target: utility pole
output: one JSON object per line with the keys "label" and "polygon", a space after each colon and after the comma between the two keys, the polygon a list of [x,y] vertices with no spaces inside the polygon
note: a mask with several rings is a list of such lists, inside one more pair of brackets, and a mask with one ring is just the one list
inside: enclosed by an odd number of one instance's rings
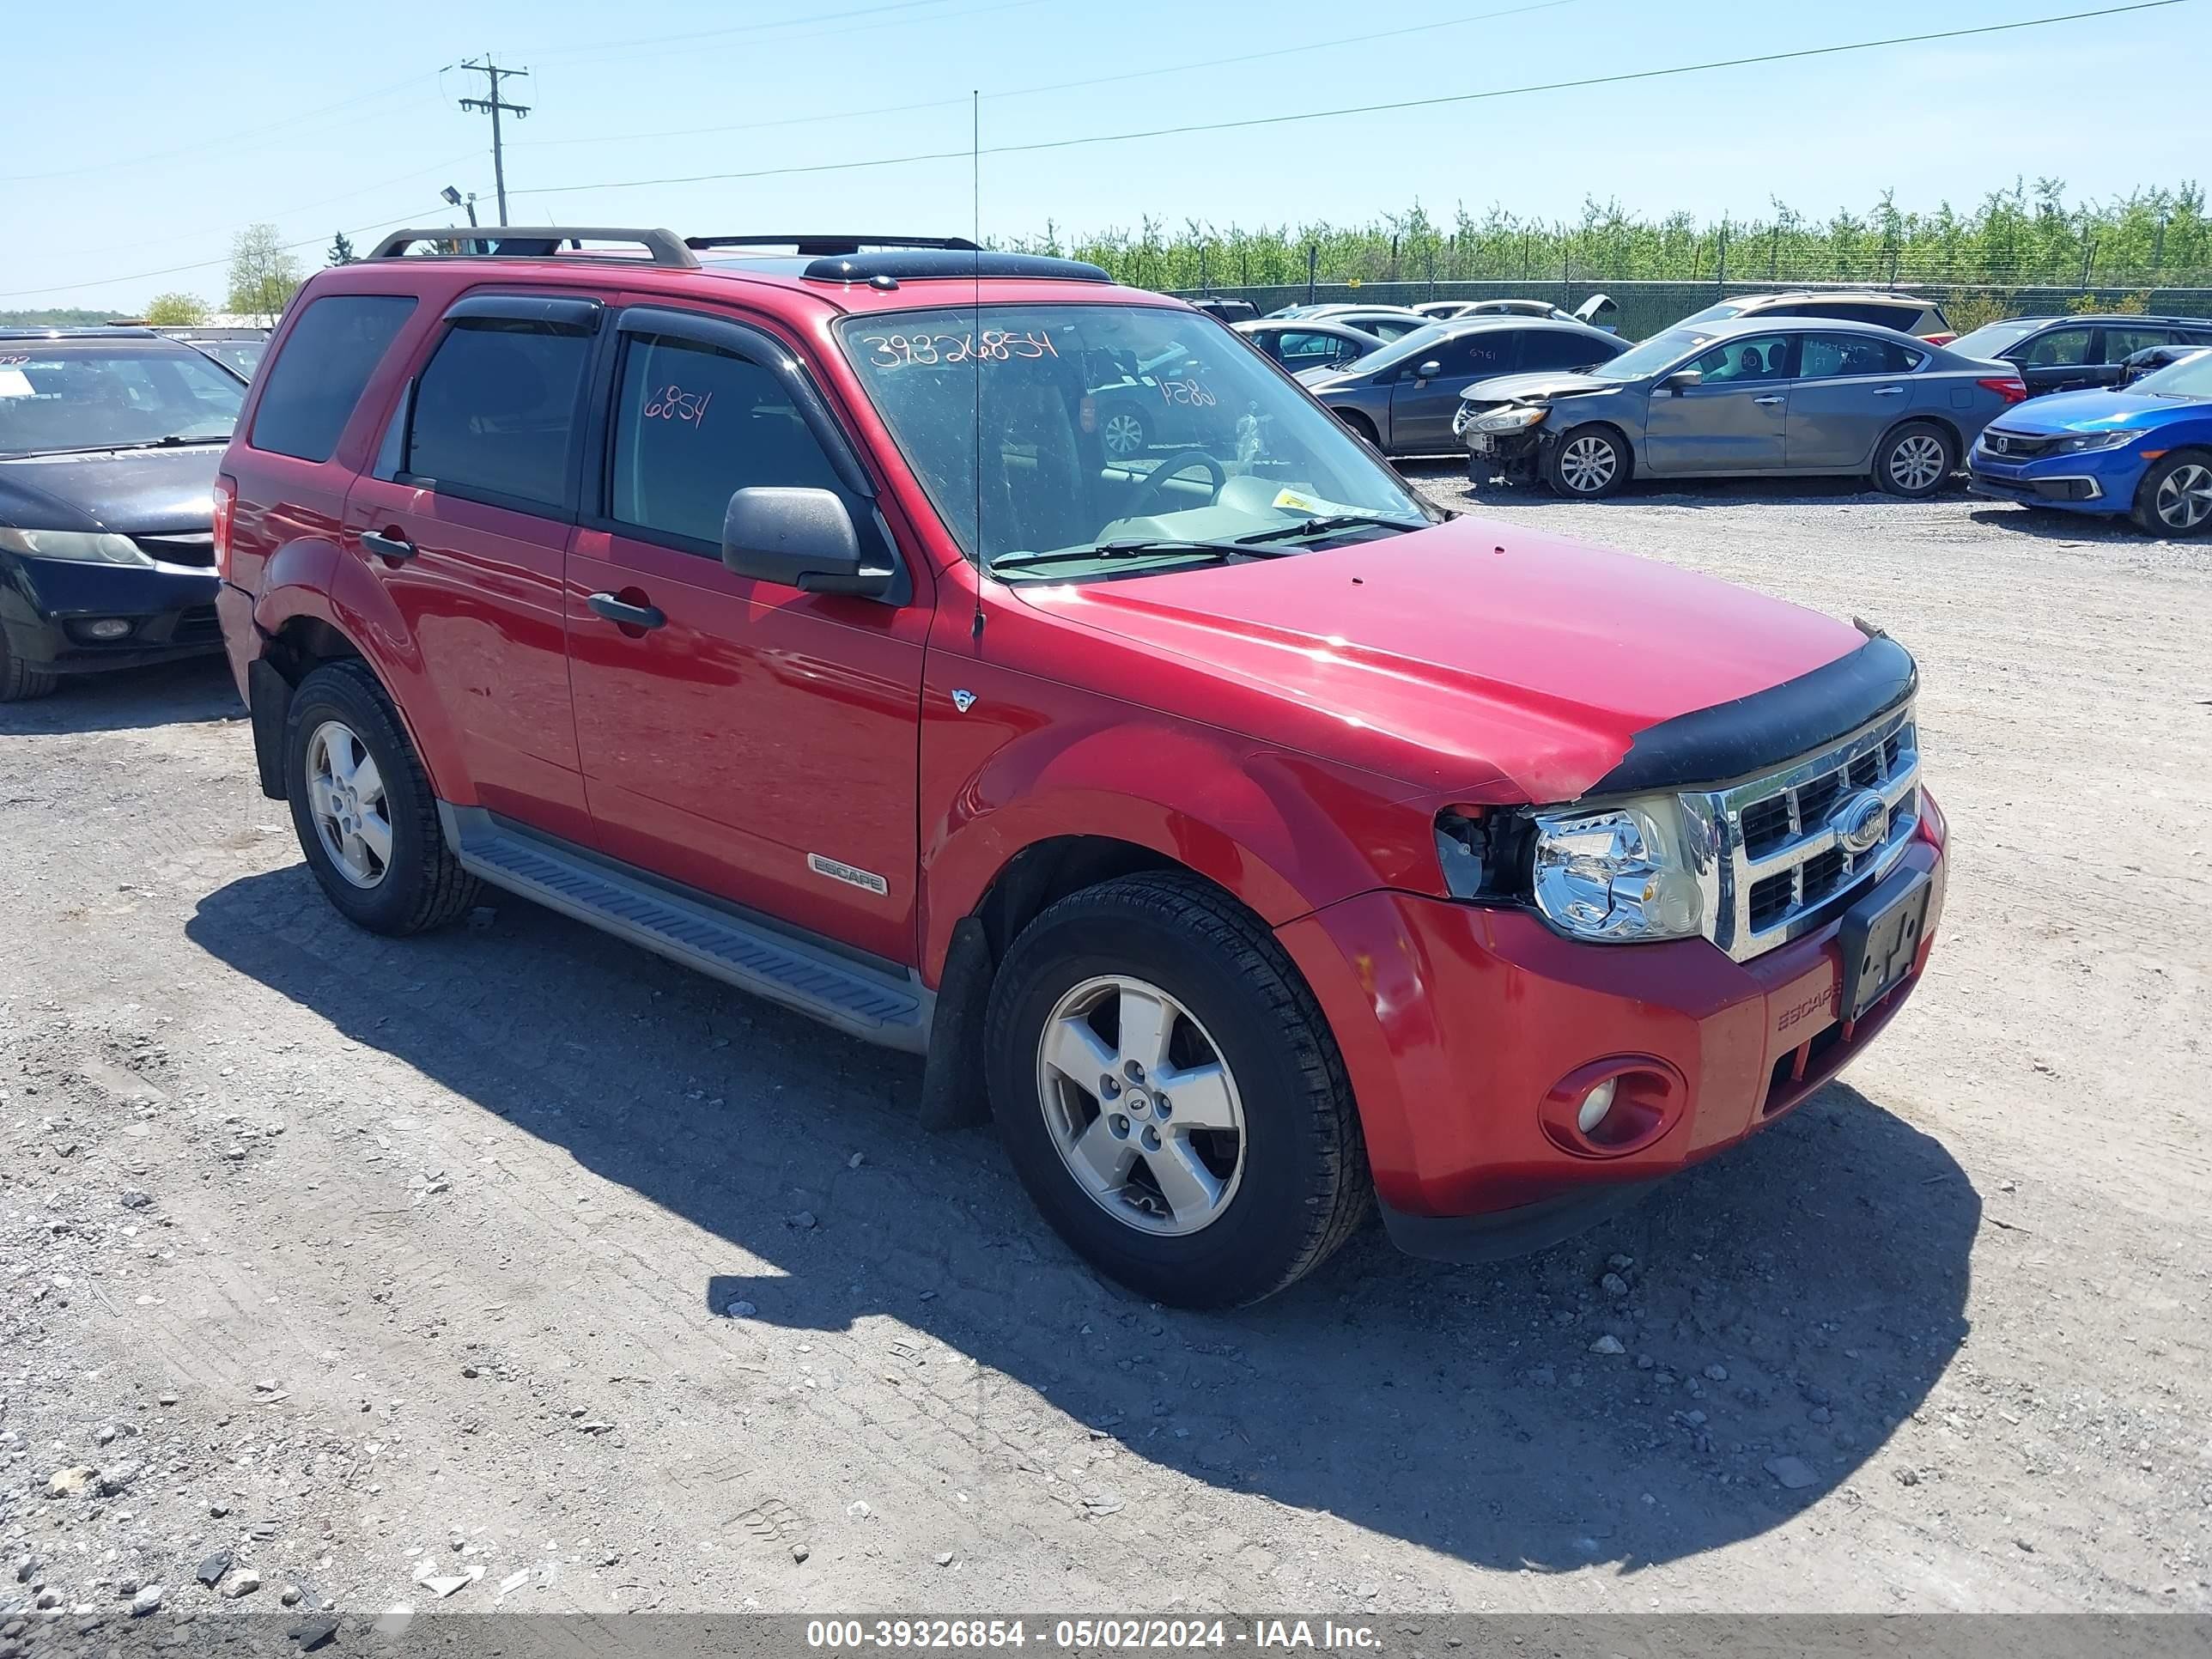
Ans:
{"label": "utility pole", "polygon": [[503,111],[524,118],[530,112],[529,107],[501,100],[500,91],[501,78],[527,76],[528,70],[499,68],[489,52],[483,62],[467,61],[459,65],[462,69],[486,74],[489,84],[488,98],[462,98],[458,101],[460,108],[489,112],[492,125],[492,147],[499,222],[503,227],[509,222],[504,183],[501,115]]}

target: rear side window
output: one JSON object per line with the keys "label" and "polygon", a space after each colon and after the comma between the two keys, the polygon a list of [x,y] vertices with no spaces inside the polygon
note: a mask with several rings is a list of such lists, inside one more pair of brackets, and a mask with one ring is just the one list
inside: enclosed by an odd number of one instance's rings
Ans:
{"label": "rear side window", "polygon": [[338,295],[312,301],[294,327],[269,369],[248,442],[255,448],[313,462],[328,460],[368,379],[417,302],[411,295]]}
{"label": "rear side window", "polygon": [[1543,331],[1525,335],[1519,368],[1525,372],[1577,369],[1608,361],[1620,350],[1619,342],[1602,343],[1581,335],[1564,331]]}
{"label": "rear side window", "polygon": [[2091,353],[2091,330],[2087,327],[2070,327],[2051,331],[2035,338],[2023,350],[2011,355],[2013,361],[2023,366],[2037,368],[2073,366],[2088,362]]}
{"label": "rear side window", "polygon": [[486,317],[458,319],[418,378],[402,471],[441,492],[489,497],[527,509],[567,504],[578,407],[594,337],[587,331],[550,323]]}
{"label": "rear side window", "polygon": [[728,498],[738,489],[760,485],[842,489],[834,468],[777,376],[754,362],[692,341],[640,337],[627,348],[614,418],[611,517],[621,523],[720,547]]}
{"label": "rear side window", "polygon": [[2118,363],[2136,351],[2171,343],[2175,337],[2172,331],[2161,327],[2132,326],[2125,327],[2106,326],[2104,362],[2110,363]]}
{"label": "rear side window", "polygon": [[1925,354],[1888,339],[1850,334],[1809,334],[1803,337],[1799,379],[1890,375],[1910,372],[1924,361]]}

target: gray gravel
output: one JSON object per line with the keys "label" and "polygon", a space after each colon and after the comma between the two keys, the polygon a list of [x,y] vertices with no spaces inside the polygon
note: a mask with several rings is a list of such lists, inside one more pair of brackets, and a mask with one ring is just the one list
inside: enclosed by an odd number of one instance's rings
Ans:
{"label": "gray gravel", "polygon": [[1293,1293],[1229,1318],[1163,1312],[1095,1281],[1034,1218],[987,1134],[921,1135],[908,1115],[919,1072],[511,899],[441,937],[395,945],[349,930],[306,878],[283,811],[254,791],[247,735],[219,667],[137,675],[0,711],[0,1625],[96,1608],[142,1627],[290,1600],[309,1609],[1045,1608],[1632,1609],[2212,1608],[2205,1073],[2212,877],[2212,554],[1951,498],[1913,507],[1841,490],[1712,488],[1574,507],[1525,495],[1484,503],[1509,535],[1586,535],[1887,625],[1921,655],[1928,772],[1957,837],[1953,895],[1931,981],[1875,1053],[1789,1120],[1588,1237],[1533,1260],[1478,1271],[1411,1262],[1370,1233]]}

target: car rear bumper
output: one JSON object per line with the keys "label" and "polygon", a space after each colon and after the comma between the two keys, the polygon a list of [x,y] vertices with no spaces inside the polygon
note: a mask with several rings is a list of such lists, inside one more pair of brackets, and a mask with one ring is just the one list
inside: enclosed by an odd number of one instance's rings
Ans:
{"label": "car rear bumper", "polygon": [[2002,463],[1978,445],[1969,457],[1969,488],[1985,497],[2097,514],[2126,514],[2132,506],[2136,490],[2148,466],[2143,459],[2126,449],[2102,454],[2081,454],[2013,463]]}
{"label": "car rear bumper", "polygon": [[[1946,862],[1941,814],[1932,801],[1899,867],[1928,875],[1928,911],[1908,975],[1855,1022],[1838,1018],[1844,985],[1840,919],[1742,963],[1700,939],[1621,947],[1577,943],[1557,935],[1533,914],[1382,891],[1347,900],[1286,925],[1278,934],[1320,998],[1350,1073],[1385,1219],[1400,1244],[1421,1255],[1464,1260],[1538,1249],[1575,1232],[1664,1177],[1740,1142],[1787,1113],[1835,1075],[1887,1025],[1920,982],[1942,909]],[[1674,1091],[1650,1137],[1617,1152],[1570,1151],[1547,1120],[1580,1078],[1626,1061],[1671,1079]]]}
{"label": "car rear bumper", "polygon": [[[219,652],[222,643],[215,604],[220,580],[214,571],[168,564],[134,567],[41,558],[11,553],[0,556],[0,619],[11,653],[35,670],[70,674],[133,667]],[[91,626],[101,622],[125,623],[125,631],[112,640],[92,636]]]}

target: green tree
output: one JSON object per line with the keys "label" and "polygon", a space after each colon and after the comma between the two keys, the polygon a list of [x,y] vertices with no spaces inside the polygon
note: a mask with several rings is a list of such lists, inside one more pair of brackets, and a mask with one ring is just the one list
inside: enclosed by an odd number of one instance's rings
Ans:
{"label": "green tree", "polygon": [[272,326],[303,278],[297,259],[281,242],[275,225],[253,224],[238,233],[232,249],[227,307],[234,313],[257,318]]}
{"label": "green tree", "polygon": [[348,236],[342,231],[335,235],[333,242],[326,255],[326,264],[333,268],[353,263],[357,257]]}
{"label": "green tree", "polygon": [[149,324],[160,326],[185,326],[204,324],[208,317],[208,307],[198,295],[181,292],[171,292],[155,295],[145,307],[145,318]]}

